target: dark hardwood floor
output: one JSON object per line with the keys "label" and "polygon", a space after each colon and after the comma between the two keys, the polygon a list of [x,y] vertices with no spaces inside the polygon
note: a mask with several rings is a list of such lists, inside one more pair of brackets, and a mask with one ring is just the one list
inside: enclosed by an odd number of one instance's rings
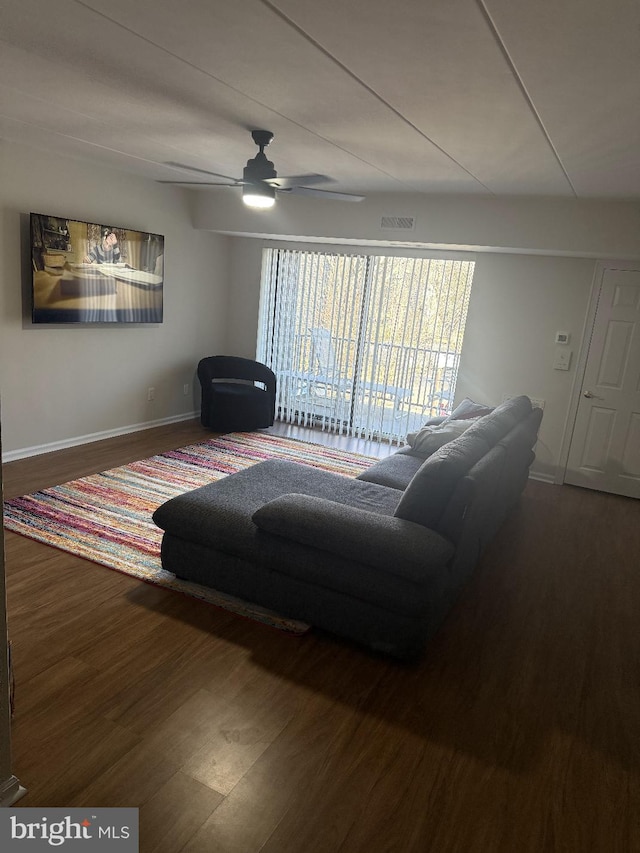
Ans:
{"label": "dark hardwood floor", "polygon": [[[316,631],[298,639],[216,609],[194,599],[161,590],[8,532],[6,538],[9,621],[16,682],[16,711],[13,726],[13,770],[29,791],[17,806],[139,806],[142,853],[520,853],[632,853],[640,850],[640,502],[577,488],[530,482],[519,506],[492,543],[467,588],[418,664],[398,664]],[[194,421],[10,463],[2,469],[7,498],[209,437]]]}

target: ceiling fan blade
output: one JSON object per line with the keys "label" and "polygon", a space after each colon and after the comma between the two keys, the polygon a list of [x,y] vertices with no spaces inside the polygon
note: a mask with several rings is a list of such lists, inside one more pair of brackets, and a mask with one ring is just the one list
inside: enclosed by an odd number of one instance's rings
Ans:
{"label": "ceiling fan blade", "polygon": [[331,182],[334,180],[326,175],[314,174],[301,174],[303,175],[288,176],[264,179],[264,182],[279,189],[288,189],[297,186],[305,186],[313,184],[318,184]]}
{"label": "ceiling fan blade", "polygon": [[358,195],[312,188],[301,186],[295,186],[288,189],[280,190],[280,191],[298,195],[324,198],[328,200],[358,202],[363,201],[365,197]]}
{"label": "ceiling fan blade", "polygon": [[177,162],[173,161],[165,161],[164,165],[182,169],[188,171],[211,176],[220,177],[238,184],[242,184],[242,179],[236,178],[219,173],[209,171]]}
{"label": "ceiling fan blade", "polygon": [[217,186],[222,187],[229,187],[233,188],[240,187],[242,183],[221,183],[201,181],[184,181],[162,180],[157,181],[157,183],[181,186],[190,186],[213,187]]}

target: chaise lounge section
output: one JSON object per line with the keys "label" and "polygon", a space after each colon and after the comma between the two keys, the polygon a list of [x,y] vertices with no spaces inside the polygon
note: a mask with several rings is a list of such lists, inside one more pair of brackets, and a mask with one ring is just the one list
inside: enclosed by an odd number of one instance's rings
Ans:
{"label": "chaise lounge section", "polygon": [[525,396],[504,402],[489,414],[474,421],[465,432],[426,457],[407,447],[373,465],[354,479],[282,460],[269,460],[168,501],[154,512],[154,521],[163,531],[162,566],[177,576],[256,603],[398,658],[416,657],[443,620],[485,548],[520,495],[526,483],[542,414]]}

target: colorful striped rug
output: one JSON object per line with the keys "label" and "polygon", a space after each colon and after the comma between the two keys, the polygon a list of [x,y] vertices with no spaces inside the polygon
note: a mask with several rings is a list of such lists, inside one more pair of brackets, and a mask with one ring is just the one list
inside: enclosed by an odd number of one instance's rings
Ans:
{"label": "colorful striped rug", "polygon": [[190,582],[180,580],[162,568],[160,558],[162,531],[155,526],[151,517],[155,509],[169,498],[219,479],[264,460],[275,457],[294,461],[353,478],[376,460],[369,457],[294,439],[263,433],[234,433],[208,440],[4,502],[5,528],[147,582],[190,595],[231,611],[294,633],[302,633],[310,627],[304,623],[285,618],[252,604]]}

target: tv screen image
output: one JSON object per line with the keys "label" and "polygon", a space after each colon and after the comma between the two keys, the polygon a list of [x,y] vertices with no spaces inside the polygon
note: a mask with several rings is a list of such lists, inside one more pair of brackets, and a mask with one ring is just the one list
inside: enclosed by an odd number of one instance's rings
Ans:
{"label": "tv screen image", "polygon": [[157,234],[35,213],[30,213],[32,281],[32,323],[161,323],[163,315],[164,237]]}

